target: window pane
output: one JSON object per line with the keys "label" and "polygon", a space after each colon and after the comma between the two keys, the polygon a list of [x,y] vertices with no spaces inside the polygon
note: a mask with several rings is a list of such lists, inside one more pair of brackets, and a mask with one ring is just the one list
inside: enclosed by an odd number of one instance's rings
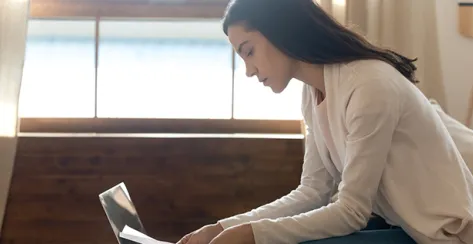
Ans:
{"label": "window pane", "polygon": [[103,21],[100,25],[99,68],[98,75],[98,117],[181,118],[231,118],[232,71],[231,66],[231,57],[232,49],[225,37],[221,28],[220,20],[209,21]]}
{"label": "window pane", "polygon": [[95,109],[95,96],[94,45],[95,25],[93,21],[38,20],[37,20],[29,20],[27,42],[19,109],[20,116],[25,117],[93,117]]}
{"label": "window pane", "polygon": [[249,78],[246,75],[246,68],[243,60],[236,54],[235,87],[234,117],[237,119],[263,119],[286,120],[298,120],[302,119],[301,110],[301,106],[302,84],[299,80],[293,79],[282,93],[276,95],[270,88],[265,86],[259,82],[256,76]]}

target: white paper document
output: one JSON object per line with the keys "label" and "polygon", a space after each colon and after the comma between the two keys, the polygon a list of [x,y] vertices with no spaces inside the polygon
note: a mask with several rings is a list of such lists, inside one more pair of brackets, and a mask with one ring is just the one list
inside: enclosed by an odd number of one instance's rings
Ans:
{"label": "white paper document", "polygon": [[159,241],[152,238],[128,226],[123,227],[125,228],[119,233],[119,237],[129,240],[142,244],[174,244],[172,243],[163,241]]}

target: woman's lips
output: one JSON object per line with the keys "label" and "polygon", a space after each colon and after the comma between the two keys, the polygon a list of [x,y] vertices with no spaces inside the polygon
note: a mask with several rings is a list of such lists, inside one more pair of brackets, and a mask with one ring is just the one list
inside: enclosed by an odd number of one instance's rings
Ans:
{"label": "woman's lips", "polygon": [[268,78],[265,78],[259,81],[262,82],[266,87],[267,85]]}

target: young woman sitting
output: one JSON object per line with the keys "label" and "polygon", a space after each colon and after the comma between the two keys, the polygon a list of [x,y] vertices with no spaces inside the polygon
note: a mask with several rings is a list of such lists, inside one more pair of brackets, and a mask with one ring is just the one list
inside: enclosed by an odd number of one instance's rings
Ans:
{"label": "young woman sitting", "polygon": [[[248,77],[256,76],[261,84],[270,88],[275,93],[281,93],[294,78],[304,83],[302,109],[307,131],[303,168],[300,185],[286,196],[248,212],[224,219],[195,231],[182,238],[179,243],[195,244],[199,243],[224,244],[249,243],[268,244],[313,242],[321,243],[384,243],[473,244],[473,177],[444,124],[434,108],[416,85],[414,60],[393,51],[378,47],[338,23],[311,0],[235,0],[230,2],[223,20],[223,29],[238,55],[244,60]],[[364,230],[372,216],[380,216],[390,227],[384,230],[370,231]],[[331,203],[330,198],[337,189],[338,199]]]}

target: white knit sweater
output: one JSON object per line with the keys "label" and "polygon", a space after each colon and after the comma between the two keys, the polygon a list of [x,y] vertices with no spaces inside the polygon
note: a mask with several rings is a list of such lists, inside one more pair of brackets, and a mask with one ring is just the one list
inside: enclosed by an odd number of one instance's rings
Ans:
{"label": "white knit sweater", "polygon": [[[307,130],[305,156],[300,185],[286,196],[248,212],[219,221],[224,228],[251,222],[257,244],[296,243],[350,234],[364,228],[372,212],[386,219],[389,224],[400,226],[419,243],[440,244],[473,243],[473,178],[440,117],[421,91],[388,64],[380,61],[366,60],[344,64],[326,65],[324,70],[327,112],[329,128],[320,128],[314,110],[316,105],[314,89],[308,85],[304,87],[302,108]],[[329,129],[335,144],[340,163],[332,163],[320,129]],[[338,185],[338,199],[332,204],[329,200]]]}

